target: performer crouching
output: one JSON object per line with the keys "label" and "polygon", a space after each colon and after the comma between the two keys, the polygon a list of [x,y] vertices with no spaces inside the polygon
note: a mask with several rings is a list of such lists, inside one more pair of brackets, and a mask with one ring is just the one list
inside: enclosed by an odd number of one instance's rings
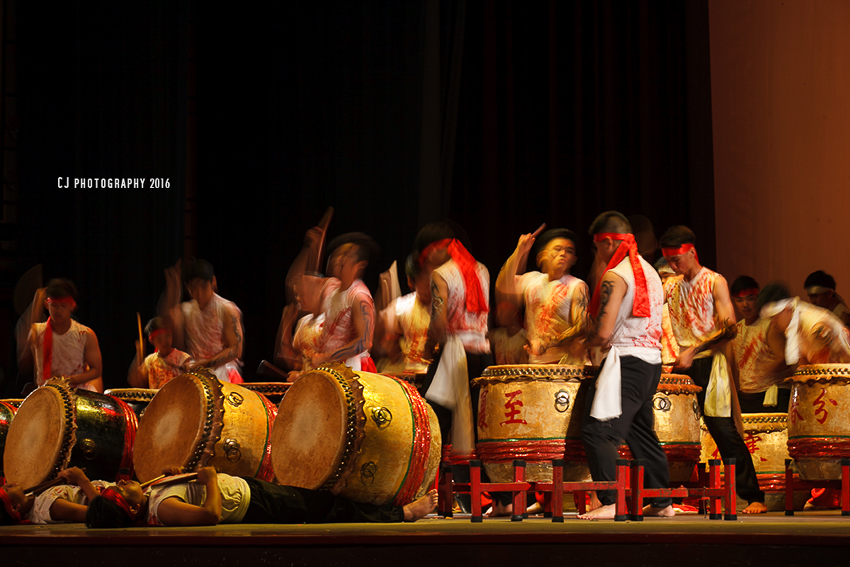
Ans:
{"label": "performer crouching", "polygon": [[[596,245],[596,259],[607,268],[594,291],[589,310],[595,321],[585,339],[574,342],[570,351],[578,357],[592,346],[610,347],[595,383],[591,385],[582,423],[582,438],[592,477],[594,481],[613,481],[616,476],[617,447],[625,440],[634,457],[645,461],[645,483],[650,488],[669,487],[669,471],[667,459],[655,433],[652,402],[661,376],[661,325],[663,294],[661,280],[651,265],[639,256],[627,217],[611,210],[596,218],[589,231]],[[614,491],[597,491],[602,506],[582,515],[579,519],[614,519],[616,504]],[[675,515],[670,498],[655,498],[644,510],[644,516],[671,516]]]}

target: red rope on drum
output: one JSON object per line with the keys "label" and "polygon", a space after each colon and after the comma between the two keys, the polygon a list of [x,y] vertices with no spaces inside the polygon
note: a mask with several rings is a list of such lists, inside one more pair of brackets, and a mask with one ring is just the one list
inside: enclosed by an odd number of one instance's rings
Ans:
{"label": "red rope on drum", "polygon": [[[680,443],[676,444],[672,443],[662,445],[662,448],[669,461],[676,462],[699,462],[701,453],[701,446],[697,444],[688,444]],[[618,447],[618,454],[623,458],[631,460],[633,457],[626,444]]]}
{"label": "red rope on drum", "polygon": [[274,480],[274,473],[271,455],[271,432],[279,409],[264,395],[258,392],[255,392],[260,398],[264,404],[267,416],[267,427],[266,446],[262,462],[257,472],[257,478],[270,482]]}
{"label": "red rope on drum", "polygon": [[452,444],[446,444],[442,446],[441,463],[444,463],[452,465],[468,465],[469,461],[477,459],[478,457],[476,453],[464,454],[452,454],[453,447]]}
{"label": "red rope on drum", "polygon": [[430,455],[431,435],[430,423],[425,400],[418,393],[414,386],[402,380],[395,380],[402,388],[411,404],[414,422],[413,426],[415,431],[410,466],[408,473],[394,500],[393,504],[397,506],[403,506],[413,501],[425,477],[428,459]]}
{"label": "red rope on drum", "polygon": [[122,454],[122,458],[118,469],[125,468],[129,471],[129,478],[134,477],[134,467],[133,456],[135,439],[138,426],[138,417],[131,407],[124,401],[114,396],[109,396],[114,400],[121,409],[124,415],[125,423],[124,448]]}
{"label": "red rope on drum", "polygon": [[477,451],[482,461],[487,462],[497,462],[510,461],[517,459],[533,462],[542,461],[550,461],[554,459],[563,459],[565,444],[564,439],[550,440],[527,440],[520,439],[509,441],[490,441],[477,443]]}
{"label": "red rope on drum", "polygon": [[789,439],[787,444],[788,446],[789,455],[792,459],[803,458],[828,458],[837,459],[850,457],[850,439],[845,439],[830,437],[816,437],[804,439]]}

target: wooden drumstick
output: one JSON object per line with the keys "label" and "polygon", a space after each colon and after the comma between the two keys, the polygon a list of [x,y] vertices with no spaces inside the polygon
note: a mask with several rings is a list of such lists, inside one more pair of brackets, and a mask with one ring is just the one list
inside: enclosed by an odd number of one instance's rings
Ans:
{"label": "wooden drumstick", "polygon": [[326,232],[334,213],[334,208],[329,206],[317,225],[318,227],[322,229],[323,233],[322,241],[317,248],[315,258],[311,259],[309,269],[309,271],[321,271],[321,260],[324,252],[324,248],[326,241]]}
{"label": "wooden drumstick", "polygon": [[532,238],[536,238],[546,227],[546,223],[543,223],[535,232],[531,234]]}
{"label": "wooden drumstick", "polygon": [[168,475],[163,474],[150,480],[140,484],[140,486],[142,489],[146,488],[152,484],[161,480],[167,477]]}
{"label": "wooden drumstick", "polygon": [[139,337],[138,356],[138,362],[140,366],[144,361],[144,340],[140,315],[137,311],[137,320]]}
{"label": "wooden drumstick", "polygon": [[[26,495],[32,493],[36,496],[48,489],[63,483],[66,482],[66,479],[60,476],[58,476],[51,480],[43,482],[23,491]],[[85,472],[85,467],[81,471]]]}
{"label": "wooden drumstick", "polygon": [[171,482],[185,481],[189,481],[197,479],[197,472],[175,475],[160,475],[160,476],[140,484],[140,488],[144,489],[155,483],[163,484],[167,484]]}

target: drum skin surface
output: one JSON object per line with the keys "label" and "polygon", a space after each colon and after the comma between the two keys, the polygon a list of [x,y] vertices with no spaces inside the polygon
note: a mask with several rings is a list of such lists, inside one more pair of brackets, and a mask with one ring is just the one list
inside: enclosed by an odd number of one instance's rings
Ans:
{"label": "drum skin surface", "polygon": [[792,388],[788,417],[788,451],[801,477],[807,480],[836,480],[841,478],[840,465],[841,458],[850,458],[850,380],[850,364],[801,365],[792,377],[785,380]]}
{"label": "drum skin surface", "polygon": [[85,468],[88,478],[113,481],[121,468],[133,469],[132,452],[137,423],[137,419],[131,408],[121,400],[93,392],[69,388],[65,380],[53,379],[45,385],[35,390],[22,403],[9,429],[4,452],[4,468],[7,480],[29,487],[54,478],[58,472],[70,466]]}
{"label": "drum skin surface", "polygon": [[392,377],[364,372],[355,372],[339,364],[321,367],[300,377],[288,391],[282,402],[272,435],[272,460],[277,480],[282,484],[314,489],[326,489],[358,502],[404,505],[413,500],[432,484],[439,465],[441,441],[436,416],[412,385]]}
{"label": "drum skin surface", "polygon": [[163,469],[169,466],[181,466],[187,471],[195,471],[204,466],[214,466],[217,471],[236,476],[254,477],[271,480],[269,435],[276,413],[275,407],[263,396],[234,384],[220,382],[214,375],[202,368],[169,381],[152,399],[141,420],[135,444],[135,456],[138,463],[137,474],[140,481],[144,482],[162,474]]}

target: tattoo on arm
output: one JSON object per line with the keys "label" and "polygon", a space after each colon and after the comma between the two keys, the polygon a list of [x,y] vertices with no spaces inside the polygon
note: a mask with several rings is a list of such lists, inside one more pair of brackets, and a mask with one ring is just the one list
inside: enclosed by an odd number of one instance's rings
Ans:
{"label": "tattoo on arm", "polygon": [[364,322],[364,332],[355,343],[340,349],[332,354],[329,359],[331,361],[346,360],[367,350],[366,346],[372,333],[373,325],[372,315],[365,301],[360,302],[360,313]]}
{"label": "tattoo on arm", "polygon": [[603,281],[600,286],[600,304],[598,314],[588,334],[587,340],[589,341],[595,338],[598,334],[601,322],[607,313],[606,308],[611,296],[614,287],[612,282],[608,281]]}
{"label": "tattoo on arm", "polygon": [[234,328],[234,332],[236,339],[237,347],[242,340],[240,333],[240,327],[238,319],[235,315],[231,314],[231,317]]}
{"label": "tattoo on arm", "polygon": [[444,299],[440,296],[438,287],[432,279],[431,283],[432,303],[435,309],[441,307],[444,303]]}

